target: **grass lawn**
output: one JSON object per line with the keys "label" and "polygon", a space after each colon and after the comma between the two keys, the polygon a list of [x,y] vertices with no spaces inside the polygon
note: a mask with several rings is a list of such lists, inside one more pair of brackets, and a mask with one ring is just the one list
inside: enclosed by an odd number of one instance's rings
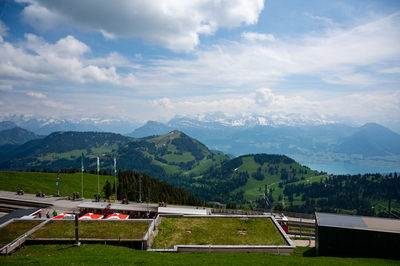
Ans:
{"label": "grass lawn", "polygon": [[[25,193],[31,193],[35,194],[40,191],[44,192],[47,195],[57,195],[57,187],[56,183],[57,179],[57,173],[25,172],[0,171],[0,186],[1,190],[11,191],[15,192],[19,189],[23,189]],[[60,192],[61,196],[72,196],[72,193],[79,191],[81,194],[81,173],[67,174],[60,173]],[[92,198],[97,192],[97,175],[95,175],[84,173],[83,177],[84,189],[84,198]],[[112,185],[114,181],[114,177],[110,176],[100,176],[100,189],[101,191],[107,179]],[[103,198],[105,196],[101,193]]]}
{"label": "grass lawn", "polygon": [[313,249],[307,248],[296,248],[291,256],[287,256],[264,253],[194,253],[190,254],[160,253],[134,250],[124,247],[105,245],[92,245],[84,244],[79,247],[75,247],[72,245],[39,245],[29,246],[18,251],[10,256],[4,257],[0,257],[0,265],[22,265],[29,264],[52,265],[149,265],[267,265],[340,265],[398,265],[398,261],[392,260],[364,258],[311,257],[304,257],[313,252]]}
{"label": "grass lawn", "polygon": [[41,223],[43,221],[13,221],[0,229],[0,248],[9,243],[23,234],[27,232],[33,228]]}
{"label": "grass lawn", "polygon": [[[115,221],[106,221],[102,222],[96,221],[79,221],[79,237],[82,238],[114,239],[142,239],[147,231],[149,224],[147,221],[139,222]],[[31,235],[30,238],[68,238],[75,239],[75,228],[74,221],[51,221]]]}
{"label": "grass lawn", "polygon": [[158,249],[173,248],[173,246],[178,244],[189,245],[205,245],[209,244],[214,245],[287,245],[286,241],[282,237],[270,219],[258,218],[241,219],[239,218],[164,218],[158,228],[159,232],[153,243],[152,248]]}

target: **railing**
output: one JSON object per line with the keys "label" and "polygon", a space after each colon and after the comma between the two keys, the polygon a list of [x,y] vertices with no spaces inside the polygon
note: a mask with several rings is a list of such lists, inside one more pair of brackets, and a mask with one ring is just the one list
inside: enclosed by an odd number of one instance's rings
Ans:
{"label": "railing", "polygon": [[262,215],[263,213],[264,212],[258,211],[246,211],[240,210],[222,209],[211,209],[211,213],[218,214],[226,214],[243,215]]}
{"label": "railing", "polygon": [[[48,222],[50,221],[50,219],[46,219],[48,220],[45,220],[41,223],[19,237],[0,249],[0,254],[5,255],[7,255],[11,253],[21,245],[25,242],[26,238],[37,230],[42,227]],[[13,218],[12,221],[14,220]]]}

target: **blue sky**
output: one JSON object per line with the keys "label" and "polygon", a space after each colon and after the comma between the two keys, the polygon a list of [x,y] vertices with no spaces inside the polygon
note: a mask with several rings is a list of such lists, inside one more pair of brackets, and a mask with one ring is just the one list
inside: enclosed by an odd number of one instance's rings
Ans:
{"label": "blue sky", "polygon": [[0,5],[0,116],[4,119],[15,114],[30,117],[47,117],[77,119],[118,119],[142,122],[149,120],[167,121],[175,116],[196,116],[206,113],[223,112],[226,116],[261,115],[268,117],[276,115],[298,116],[305,120],[327,122],[341,122],[359,125],[368,122],[378,122],[400,133],[400,1],[261,1],[257,0],[197,1],[121,1],[91,0],[84,1],[18,0],[2,0]]}

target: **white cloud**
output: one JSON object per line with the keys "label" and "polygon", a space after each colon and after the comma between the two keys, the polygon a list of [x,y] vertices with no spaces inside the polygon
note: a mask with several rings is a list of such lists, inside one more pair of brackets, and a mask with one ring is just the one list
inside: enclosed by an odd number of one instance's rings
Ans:
{"label": "white cloud", "polygon": [[309,75],[331,84],[352,85],[364,87],[371,87],[385,81],[384,77],[377,77],[381,73],[375,69],[377,65],[397,65],[400,61],[400,30],[400,12],[387,16],[372,20],[361,25],[346,29],[332,28],[319,35],[306,35],[299,39],[276,40],[272,42],[225,42],[206,49],[196,51],[194,59],[184,60],[177,60],[169,59],[152,61],[154,67],[149,67],[137,73],[139,81],[142,72],[146,72],[146,77],[154,75],[153,80],[166,81],[159,84],[164,88],[170,86],[176,88],[184,88],[179,93],[214,92],[218,89],[232,89],[239,91],[265,86],[270,87],[293,75]]}
{"label": "white cloud", "polygon": [[0,84],[0,92],[3,92],[12,90],[13,87],[9,84]]}
{"label": "white cloud", "polygon": [[165,116],[165,119],[170,118],[176,114],[194,115],[203,113],[222,112],[228,115],[237,115],[249,113],[253,113],[262,114],[274,112],[290,113],[297,112],[301,109],[303,113],[315,113],[321,106],[319,102],[310,100],[300,96],[287,96],[280,94],[274,93],[272,89],[268,88],[261,88],[247,94],[215,95],[188,97],[163,98],[156,100],[152,100],[151,104],[155,111]]}
{"label": "white cloud", "polygon": [[45,95],[42,93],[30,91],[26,93],[27,95],[35,98],[42,99],[47,98],[46,95]]}
{"label": "white cloud", "polygon": [[392,74],[400,74],[400,67],[394,67],[392,68],[387,68],[380,71],[381,73]]}
{"label": "white cloud", "polygon": [[[17,46],[7,42],[0,42],[0,77],[4,80],[13,80],[17,82],[56,82],[60,84],[67,82],[82,84],[108,84],[133,88],[140,95],[167,97],[174,94],[191,95],[231,91],[236,92],[250,91],[255,88],[270,87],[293,75],[311,75],[329,84],[354,85],[368,87],[384,82],[384,78],[375,76],[391,70],[393,63],[400,61],[400,50],[398,44],[400,40],[400,12],[388,16],[375,19],[358,26],[350,28],[329,28],[321,35],[306,35],[299,39],[277,39],[272,42],[225,42],[194,52],[194,56],[189,59],[175,59],[147,60],[144,65],[136,64],[116,52],[111,52],[105,57],[91,57],[91,48],[71,35],[63,38],[54,43],[49,43],[33,34],[26,34],[26,41]],[[163,1],[156,7],[149,4],[141,3],[148,10],[161,9],[165,12],[176,12],[185,17],[186,5],[197,5],[214,14],[217,10],[208,10],[208,2],[199,3],[195,1],[191,4],[184,4],[182,8]],[[214,5],[225,5],[223,13],[219,19],[219,25],[229,26],[235,25],[234,17],[241,16],[233,4],[229,4],[222,1]],[[264,34],[253,32],[245,32],[241,35],[248,40],[264,40],[272,37]],[[51,10],[61,8],[53,1],[30,1],[44,5]],[[258,15],[249,16],[245,23],[257,22]],[[376,70],[376,65],[386,65],[388,70]],[[70,8],[76,1],[69,1],[64,8]],[[98,9],[94,13],[102,11],[104,8],[100,3]],[[135,1],[132,7],[139,4]],[[91,1],[84,2],[87,6]],[[119,68],[125,68],[123,73]],[[137,61],[144,61],[142,57]]]}
{"label": "white cloud", "polygon": [[313,15],[309,13],[307,13],[304,15],[312,19],[320,24],[321,24],[328,27],[336,26],[336,24],[331,18],[318,16]]}
{"label": "white cloud", "polygon": [[2,36],[7,36],[9,28],[0,20],[0,42],[2,42],[3,38],[2,40]]}
{"label": "white cloud", "polygon": [[388,124],[396,122],[399,122],[398,114],[400,113],[400,89],[393,91],[379,91],[356,93],[350,93],[347,95],[339,97],[335,97],[324,101],[325,110],[321,110],[322,112],[327,113],[339,114],[344,117],[346,116],[351,117],[363,123],[373,121],[384,124]]}
{"label": "white cloud", "polygon": [[248,25],[257,23],[258,17],[264,6],[263,0],[222,0],[218,1],[212,0],[174,1],[164,0],[130,1],[119,0],[111,2],[107,0],[89,0],[83,1],[73,0],[58,2],[60,1],[44,0],[26,1],[20,0],[29,4],[23,10],[23,18],[32,26],[42,31],[47,30],[60,24],[69,22],[81,29],[98,31],[107,38],[124,37],[140,37],[175,51],[191,51],[199,42],[199,34],[212,34],[219,28],[228,28],[240,26],[244,24]]}
{"label": "white cloud", "polygon": [[[236,42],[226,41],[195,51],[189,59],[147,59],[143,55],[131,60],[116,52],[111,52],[103,57],[92,56],[91,47],[70,35],[51,43],[33,34],[26,34],[25,39],[17,43],[11,43],[6,40],[0,41],[0,89],[3,102],[12,102],[4,112],[14,110],[31,110],[36,107],[35,112],[46,112],[57,109],[57,104],[63,103],[63,109],[72,114],[77,112],[95,114],[99,107],[87,104],[89,99],[94,102],[104,102],[104,112],[134,116],[138,120],[163,118],[168,119],[177,114],[196,114],[204,112],[222,111],[227,114],[280,112],[331,115],[340,114],[378,121],[394,121],[400,112],[398,84],[392,84],[399,73],[400,51],[398,44],[400,40],[400,12],[349,28],[328,28],[322,35],[308,34],[298,39],[277,38],[273,41],[263,41],[266,37],[260,33],[243,34],[244,39]],[[305,88],[282,91],[275,89],[286,87],[281,81],[294,76],[301,78],[311,76],[324,82],[316,81],[322,89],[307,89],[308,83],[299,85]],[[46,93],[47,98],[34,98],[33,93],[40,95],[41,86],[48,88],[53,87],[60,92],[59,98]],[[217,26],[205,23],[194,35],[213,32]],[[22,87],[25,98],[3,98],[4,94],[13,94]],[[234,25],[228,18],[237,16],[230,15],[226,19],[220,19],[218,27]],[[326,83],[338,85],[326,88],[333,89],[328,96],[324,90]],[[80,93],[81,90],[96,90],[96,95]],[[26,91],[32,88],[39,88],[26,98]],[[392,82],[389,89],[384,88],[385,82]],[[360,86],[355,94],[352,86]],[[243,23],[254,21],[259,17],[255,16],[248,21]],[[173,34],[179,37],[180,31]],[[74,90],[73,97],[69,90]]]}
{"label": "white cloud", "polygon": [[[292,115],[306,120],[310,119],[339,121],[348,122],[349,116],[360,124],[373,121],[386,125],[398,127],[399,120],[398,115],[400,112],[400,90],[394,91],[380,91],[357,93],[351,93],[344,95],[331,96],[327,97],[324,92],[314,92],[300,96],[295,93],[286,95],[277,93],[268,88],[262,88],[247,94],[225,95],[215,95],[187,97],[164,98],[157,100],[150,101],[152,108],[148,111],[147,116],[151,119],[159,118],[165,121],[170,119],[177,114],[189,116],[197,116],[201,114],[217,112],[222,112],[228,116],[246,116],[246,114],[253,114],[264,115],[272,118],[276,120],[280,115],[282,120]],[[160,103],[169,103],[165,105]]]}
{"label": "white cloud", "polygon": [[26,1],[22,0],[22,1],[18,0],[17,2],[28,3],[22,12],[22,16],[25,22],[26,22],[39,31],[43,32],[59,25],[64,21],[64,18],[57,13],[37,4],[36,1]]}
{"label": "white cloud", "polygon": [[14,85],[29,86],[37,82],[42,86],[48,83],[57,82],[59,87],[67,82],[83,84],[109,84],[123,86],[127,84],[133,86],[133,74],[122,75],[118,74],[115,65],[120,66],[128,65],[127,61],[116,53],[111,53],[107,58],[93,58],[87,59],[86,54],[90,53],[90,47],[72,36],[59,39],[56,43],[52,44],[33,34],[25,34],[26,40],[22,42],[17,46],[7,42],[0,42],[0,75],[1,83],[13,81]]}
{"label": "white cloud", "polygon": [[175,108],[173,103],[172,103],[171,99],[165,97],[160,99],[154,100],[151,101],[152,106],[161,108],[165,109],[169,109],[174,110]]}
{"label": "white cloud", "polygon": [[370,75],[364,73],[350,72],[346,72],[342,73],[338,72],[339,73],[335,73],[324,75],[321,79],[326,82],[326,83],[344,85],[369,86],[374,85],[380,82],[380,80],[375,78]]}
{"label": "white cloud", "polygon": [[275,41],[275,37],[271,34],[265,34],[254,32],[243,32],[241,35],[241,37],[251,42],[262,41]]}

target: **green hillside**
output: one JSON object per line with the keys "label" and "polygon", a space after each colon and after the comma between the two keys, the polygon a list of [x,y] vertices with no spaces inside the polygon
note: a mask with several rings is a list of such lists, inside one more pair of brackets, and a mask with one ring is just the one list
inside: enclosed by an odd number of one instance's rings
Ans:
{"label": "green hillside", "polygon": [[[26,193],[31,193],[35,194],[40,191],[45,193],[47,195],[57,195],[57,190],[58,188],[56,184],[57,178],[57,173],[26,172],[22,172],[0,171],[0,184],[1,190],[12,191],[16,191],[21,188]],[[60,173],[60,196],[72,196],[73,192],[81,192],[81,173],[76,173],[70,174]],[[83,176],[84,188],[84,198],[94,198],[94,196],[97,192],[97,187],[98,177],[99,176],[85,173]],[[104,196],[102,189],[106,182],[114,183],[114,177],[99,175],[101,195]]]}
{"label": "green hillside", "polygon": [[165,135],[140,139],[135,139],[117,134],[109,133],[85,132],[56,132],[42,139],[34,140],[21,145],[8,145],[0,147],[0,170],[27,170],[34,169],[38,170],[47,169],[81,169],[81,155],[84,154],[84,166],[88,171],[96,169],[96,157],[100,156],[101,168],[111,171],[113,166],[113,157],[117,156],[119,169],[131,169],[164,179],[170,175],[189,175],[198,174],[209,168],[210,166],[228,158],[225,154],[215,155],[205,146],[199,142],[178,131],[173,131]]}
{"label": "green hillside", "polygon": [[255,154],[257,155],[246,155],[225,161],[218,165],[212,167],[198,176],[188,189],[201,198],[206,198],[210,201],[232,202],[236,204],[240,204],[257,207],[256,201],[260,201],[264,196],[265,186],[273,186],[280,183],[287,184],[300,181],[313,176],[317,176],[318,172],[312,170],[295,162],[292,158],[282,155]]}
{"label": "green hillside", "polygon": [[[33,168],[41,170],[45,168],[54,170],[62,168],[72,168],[79,169],[81,166],[81,154],[84,153],[86,157],[86,168],[96,168],[96,156],[105,156],[116,152],[120,146],[128,143],[131,139],[118,134],[109,133],[87,132],[55,132],[44,138],[30,141],[21,145],[9,145],[0,147],[0,169],[5,170],[25,170]],[[105,164],[111,164],[111,161]]]}
{"label": "green hillside", "polygon": [[0,131],[0,147],[1,145],[12,144],[21,144],[34,139],[40,138],[41,137],[37,135],[32,132],[29,131],[18,127],[14,127],[14,128],[3,130]]}
{"label": "green hillside", "polygon": [[[297,163],[288,157],[284,158],[278,155],[279,161],[272,161],[273,156],[260,154],[258,155],[243,157],[244,164],[239,167],[238,171],[243,172],[247,171],[250,176],[246,184],[235,191],[244,190],[244,199],[249,200],[257,200],[264,193],[265,185],[272,186],[281,182],[284,184],[296,182],[304,180],[309,177],[317,176],[319,173]],[[277,196],[276,192],[274,196]]]}
{"label": "green hillside", "polygon": [[119,166],[126,169],[130,168],[147,173],[154,176],[163,176],[181,174],[189,175],[193,173],[198,173],[208,168],[213,162],[217,162],[222,159],[228,159],[223,155],[216,155],[209,151],[207,147],[196,140],[187,136],[183,133],[178,131],[173,131],[165,135],[151,138],[136,139],[118,149]]}
{"label": "green hillside", "polygon": [[[118,199],[126,198],[131,201],[138,201],[138,178],[141,177],[143,190],[142,197],[145,201],[149,199],[153,202],[158,202],[163,201],[174,204],[194,205],[198,206],[204,203],[188,193],[188,191],[182,188],[177,188],[167,183],[151,177],[128,170],[129,171],[119,171],[118,176]],[[24,172],[0,171],[0,186],[1,190],[11,191],[15,192],[21,188],[26,193],[36,194],[38,192],[43,192],[47,195],[57,195],[57,173]],[[60,196],[72,196],[73,192],[79,192],[82,197],[81,188],[81,173],[60,173]],[[97,192],[98,175],[83,173],[84,191],[83,197],[92,199]],[[99,179],[101,198],[107,198],[104,189],[106,183],[110,188],[110,196],[114,191],[113,187],[114,181],[114,176],[100,175]]]}
{"label": "green hillside", "polygon": [[[84,154],[84,166],[87,171],[94,173],[97,167],[96,158],[100,157],[101,171],[113,172],[113,157],[116,156],[118,169],[125,170],[130,169],[167,182],[177,187],[185,188],[202,200],[210,202],[217,201],[224,203],[230,202],[256,207],[263,197],[265,185],[270,185],[292,183],[313,176],[317,176],[316,172],[298,164],[290,158],[282,155],[269,155],[265,154],[247,155],[232,159],[223,154],[214,154],[203,144],[179,131],[173,131],[165,135],[136,139],[112,133],[82,132],[56,132],[42,139],[33,140],[21,145],[10,145],[0,147],[0,169],[5,170],[81,169],[81,155]],[[280,195],[274,195],[275,199]]]}

